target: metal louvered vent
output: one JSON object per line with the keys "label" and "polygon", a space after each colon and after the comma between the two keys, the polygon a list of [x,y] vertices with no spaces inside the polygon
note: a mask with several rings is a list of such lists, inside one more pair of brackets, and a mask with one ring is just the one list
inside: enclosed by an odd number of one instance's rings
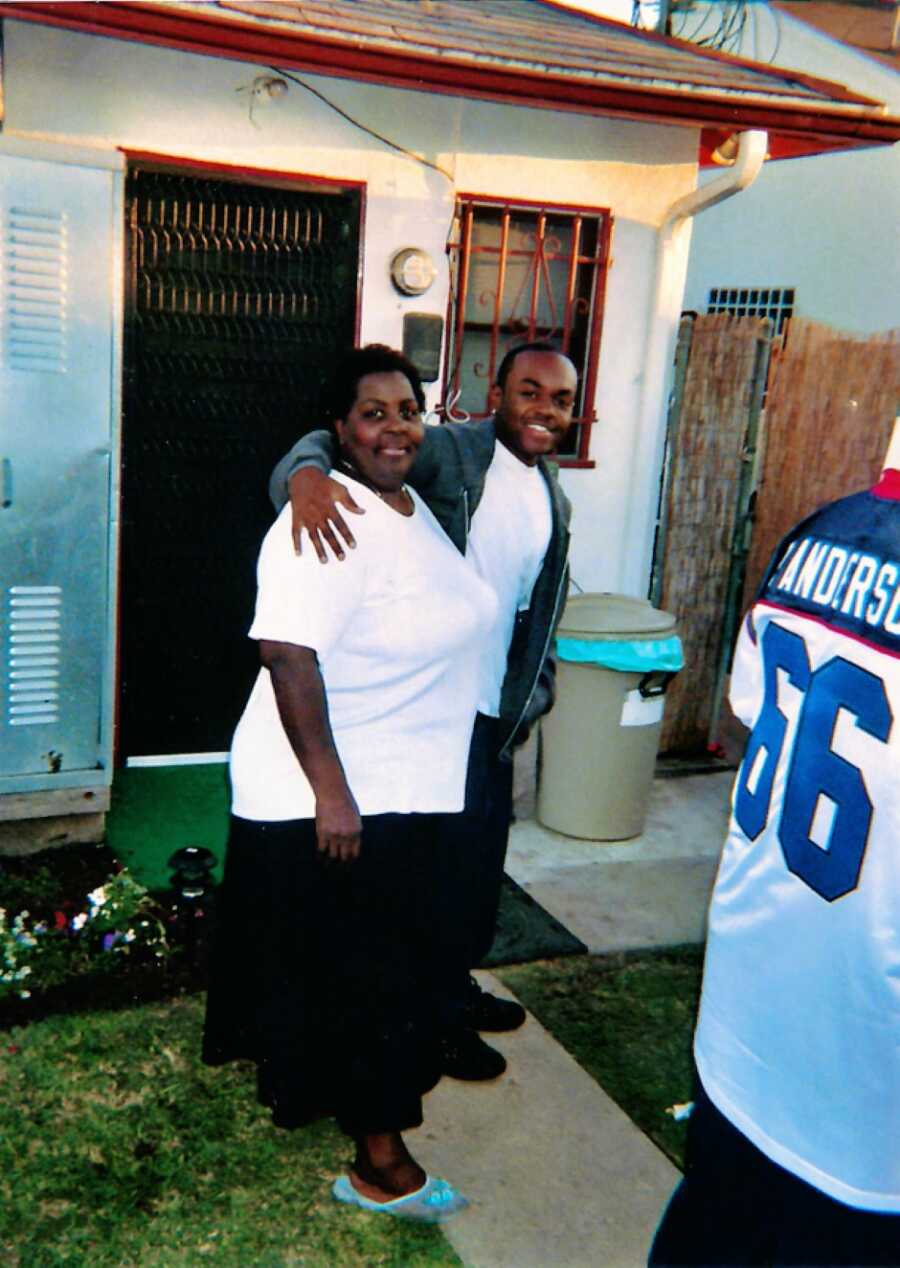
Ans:
{"label": "metal louvered vent", "polygon": [[8,591],[7,614],[7,670],[6,721],[9,726],[26,726],[57,722],[59,718],[59,680],[62,597],[61,587],[53,586],[11,586]]}
{"label": "metal louvered vent", "polygon": [[2,228],[2,244],[0,277],[2,281],[3,355],[10,369],[34,372],[65,373],[67,357],[67,217],[65,212],[55,212],[14,206],[7,209]]}

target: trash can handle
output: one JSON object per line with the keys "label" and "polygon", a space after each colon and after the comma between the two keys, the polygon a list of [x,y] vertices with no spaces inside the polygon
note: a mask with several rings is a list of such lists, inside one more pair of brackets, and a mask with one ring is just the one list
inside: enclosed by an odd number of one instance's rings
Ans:
{"label": "trash can handle", "polygon": [[663,695],[669,683],[675,676],[675,671],[667,671],[653,670],[645,673],[638,685],[638,690],[642,698],[646,699]]}

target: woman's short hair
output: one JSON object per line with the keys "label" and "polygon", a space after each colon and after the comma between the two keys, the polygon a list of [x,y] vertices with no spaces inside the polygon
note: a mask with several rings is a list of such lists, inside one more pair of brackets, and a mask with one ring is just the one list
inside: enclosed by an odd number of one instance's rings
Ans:
{"label": "woman's short hair", "polygon": [[361,379],[369,374],[399,372],[407,377],[420,410],[425,410],[425,396],[419,373],[411,361],[400,352],[383,344],[371,344],[352,350],[342,358],[335,371],[326,399],[328,420],[345,419],[351,410],[356,399],[358,386]]}

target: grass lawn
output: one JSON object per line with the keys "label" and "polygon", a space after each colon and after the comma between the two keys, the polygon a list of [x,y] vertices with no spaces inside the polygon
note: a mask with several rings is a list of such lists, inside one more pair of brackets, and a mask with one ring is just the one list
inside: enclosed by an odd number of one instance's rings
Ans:
{"label": "grass lawn", "polygon": [[[348,1164],[352,1147],[328,1121],[291,1134],[275,1129],[254,1098],[254,1073],[249,1063],[209,1070],[199,1060],[204,995],[195,991],[203,972],[180,955],[164,966],[123,963],[67,980],[27,1000],[7,999],[0,1015],[0,1095],[0,1263],[11,1268],[186,1268],[205,1263],[226,1268],[278,1268],[287,1264],[317,1268],[426,1268],[460,1263],[439,1230],[349,1211],[330,1198],[330,1180]],[[691,1097],[690,1045],[701,966],[701,949],[686,948],[662,953],[604,957],[576,956],[497,970],[505,983],[672,1160],[680,1164],[686,1128],[665,1111]],[[0,876],[0,905],[13,913],[27,903],[32,914],[50,920],[60,904],[71,914],[109,873],[109,853],[98,849],[55,856],[52,868],[40,860],[8,860]],[[162,992],[189,992],[160,1000]]]}
{"label": "grass lawn", "polygon": [[[365,1215],[337,1206],[329,1195],[330,1180],[349,1162],[350,1145],[329,1122],[292,1133],[276,1130],[255,1100],[252,1068],[244,1063],[210,1070],[199,1061],[203,997],[197,994],[127,1009],[59,1015],[0,1033],[0,1262],[12,1268],[49,1268],[88,1265],[92,1268],[186,1268],[203,1263],[229,1268],[308,1265],[312,1268],[426,1268],[460,1264],[439,1230]],[[699,947],[643,955],[573,957],[498,970],[505,983],[672,1160],[680,1165],[686,1127],[666,1113],[667,1107],[690,1099],[690,1043],[702,961]]]}
{"label": "grass lawn", "polygon": [[686,1124],[677,1122],[667,1108],[691,1100],[691,1043],[702,969],[702,947],[685,947],[663,952],[609,956],[581,956],[494,970],[504,983],[678,1167],[682,1167]]}
{"label": "grass lawn", "polygon": [[329,1195],[330,1179],[345,1168],[351,1154],[347,1140],[328,1122],[293,1133],[273,1129],[268,1114],[255,1103],[252,1069],[244,1064],[208,1070],[198,1059],[204,997],[198,995],[116,1011],[62,1015],[0,1033],[0,1261],[8,1268],[49,1268],[88,1265],[92,1268],[185,1268],[205,1263],[236,1268],[306,1265],[322,1268],[460,1264],[439,1230],[340,1208]]}

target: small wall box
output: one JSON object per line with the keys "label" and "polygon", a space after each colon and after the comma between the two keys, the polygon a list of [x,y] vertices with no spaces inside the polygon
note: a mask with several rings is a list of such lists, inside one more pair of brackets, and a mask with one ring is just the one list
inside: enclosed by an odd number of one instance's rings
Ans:
{"label": "small wall box", "polygon": [[416,313],[406,313],[403,318],[403,352],[412,362],[418,371],[423,382],[434,382],[440,377],[440,357],[443,334],[443,319],[439,315]]}

